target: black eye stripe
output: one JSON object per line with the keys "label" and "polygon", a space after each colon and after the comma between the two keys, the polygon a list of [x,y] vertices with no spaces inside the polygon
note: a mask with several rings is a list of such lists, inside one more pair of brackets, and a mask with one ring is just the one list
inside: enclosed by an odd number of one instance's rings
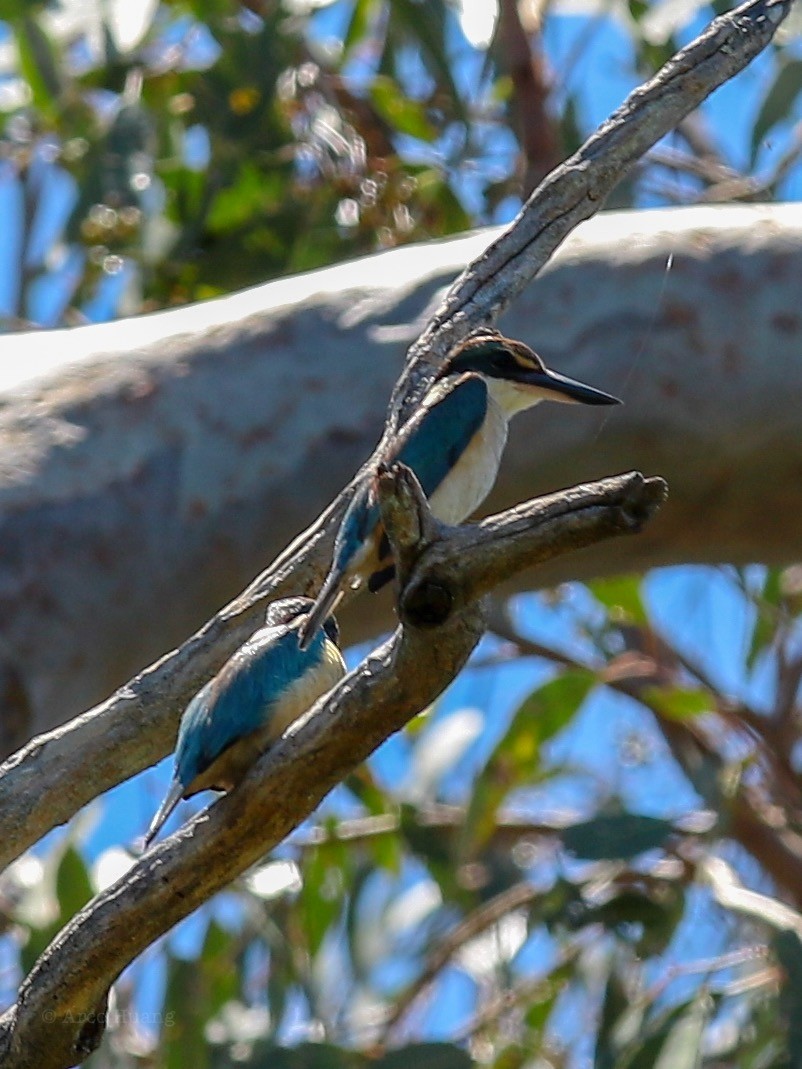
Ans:
{"label": "black eye stripe", "polygon": [[513,351],[508,349],[503,349],[492,361],[492,365],[501,370],[522,370],[527,371],[532,370],[534,365],[532,361]]}
{"label": "black eye stripe", "polygon": [[501,377],[506,376],[513,379],[522,374],[542,370],[542,364],[538,356],[521,343],[520,349],[516,343],[506,342],[498,336],[472,338],[455,351],[443,369],[443,373],[474,370]]}

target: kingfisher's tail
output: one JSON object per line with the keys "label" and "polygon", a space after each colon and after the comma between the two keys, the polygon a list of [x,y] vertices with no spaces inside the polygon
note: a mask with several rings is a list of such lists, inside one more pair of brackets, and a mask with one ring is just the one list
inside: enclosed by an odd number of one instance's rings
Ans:
{"label": "kingfisher's tail", "polygon": [[177,780],[173,780],[167,794],[154,817],[144,838],[144,847],[148,847],[181,799],[183,791],[183,787]]}
{"label": "kingfisher's tail", "polygon": [[340,584],[342,580],[342,574],[332,569],[326,578],[314,603],[299,629],[299,643],[302,650],[307,649],[315,635],[326,619],[333,611],[340,596]]}

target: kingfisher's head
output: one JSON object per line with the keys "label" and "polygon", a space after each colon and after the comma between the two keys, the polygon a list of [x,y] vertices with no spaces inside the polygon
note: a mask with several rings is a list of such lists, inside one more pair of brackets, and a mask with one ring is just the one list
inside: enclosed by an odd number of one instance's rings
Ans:
{"label": "kingfisher's head", "polygon": [[522,342],[506,338],[495,330],[486,329],[472,334],[451,353],[443,370],[443,374],[477,373],[485,378],[492,395],[509,414],[528,408],[542,400],[593,405],[608,405],[621,403],[614,396],[548,369],[539,355]]}
{"label": "kingfisher's head", "polygon": [[[314,603],[312,599],[304,596],[289,597],[270,602],[266,612],[265,622],[267,626],[295,626],[299,627],[308,614]],[[339,628],[336,618],[333,614],[328,614],[322,626],[327,638],[337,646],[339,642]]]}

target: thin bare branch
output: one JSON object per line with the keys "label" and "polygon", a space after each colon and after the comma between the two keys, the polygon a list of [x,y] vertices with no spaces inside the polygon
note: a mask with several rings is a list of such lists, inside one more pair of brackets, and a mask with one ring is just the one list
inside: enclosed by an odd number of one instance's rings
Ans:
{"label": "thin bare branch", "polygon": [[388,1040],[399,1027],[417,1000],[431,985],[465,945],[508,915],[530,905],[542,896],[543,892],[526,882],[519,882],[494,896],[466,916],[462,921],[449,931],[433,949],[420,973],[413,982],[396,1000],[384,1024],[384,1042]]}
{"label": "thin bare branch", "polygon": [[559,163],[561,155],[558,123],[547,107],[551,87],[546,72],[546,64],[539,32],[528,34],[523,25],[517,0],[501,0],[496,34],[501,58],[513,85],[512,108],[523,158],[521,166],[524,196],[529,196],[537,184]]}

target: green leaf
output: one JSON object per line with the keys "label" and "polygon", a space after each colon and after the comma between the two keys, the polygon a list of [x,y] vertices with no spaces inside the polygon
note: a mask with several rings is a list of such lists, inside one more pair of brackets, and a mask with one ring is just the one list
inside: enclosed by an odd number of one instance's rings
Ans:
{"label": "green leaf", "polygon": [[788,119],[802,88],[802,60],[785,60],[771,87],[766,94],[754,124],[751,141],[752,164],[754,164],[762,141],[777,124]]}
{"label": "green leaf", "polygon": [[400,812],[400,831],[403,844],[415,858],[425,865],[429,873],[436,881],[442,890],[444,899],[449,900],[459,896],[461,891],[451,846],[451,840],[447,833],[435,826],[420,822],[415,808],[408,804],[402,804]]}
{"label": "green leaf", "polygon": [[354,47],[362,42],[367,35],[371,23],[377,10],[377,0],[355,0],[349,22],[343,40],[343,56],[349,56]]}
{"label": "green leaf", "polygon": [[562,110],[559,122],[560,135],[566,156],[574,153],[583,143],[584,139],[578,113],[578,106],[576,97],[572,95],[567,100]]}
{"label": "green leaf", "polygon": [[34,103],[41,113],[51,120],[56,117],[58,105],[63,89],[62,79],[54,49],[50,41],[38,24],[29,14],[15,20],[13,24],[20,65],[20,72],[30,87]]}
{"label": "green leaf", "polygon": [[411,39],[420,48],[421,58],[433,77],[444,91],[444,96],[460,121],[468,125],[469,119],[462,97],[456,84],[446,50],[445,9],[444,4],[418,0],[393,0],[389,10],[390,20],[387,37],[387,44],[400,45]]}
{"label": "green leaf", "polygon": [[470,228],[474,224],[471,216],[466,212],[451,186],[445,179],[442,172],[435,168],[422,168],[418,171],[411,167],[409,172],[417,178],[417,203],[424,212],[423,225],[430,226],[436,221],[439,233],[443,236]]}
{"label": "green leaf", "polygon": [[661,715],[674,720],[684,721],[711,711],[713,704],[710,694],[702,688],[662,687],[653,686],[642,689],[641,696],[644,704],[654,709]]}
{"label": "green leaf", "polygon": [[[558,1000],[570,982],[575,972],[575,962],[570,958],[558,965],[547,974],[539,985],[538,990],[529,997],[524,1016],[524,1020],[529,1033],[527,1045],[530,1052],[535,1045],[543,1042],[550,1017]],[[528,1058],[524,1064],[530,1064]]]}
{"label": "green leaf", "polygon": [[781,1000],[788,1024],[788,1055],[793,1066],[802,1066],[802,943],[798,934],[790,929],[776,933],[772,941],[773,948],[782,966],[783,974]]}
{"label": "green leaf", "polygon": [[[303,1043],[295,1047],[276,1046],[269,1041],[259,1040],[254,1043],[236,1044],[236,1052],[224,1050],[215,1058],[214,1069],[230,1069],[235,1065],[240,1069],[367,1069],[374,1064],[358,1053],[326,1043]],[[191,1065],[194,1063],[186,1062],[186,1069]]]}
{"label": "green leaf", "polygon": [[316,955],[328,931],[341,915],[345,882],[342,866],[333,859],[341,860],[345,857],[342,844],[327,844],[310,850],[305,857],[302,871],[303,885],[297,902],[303,917],[303,929],[307,937],[310,954]]}
{"label": "green leaf", "polygon": [[528,1044],[525,1046],[515,1043],[506,1047],[497,1054],[492,1063],[492,1069],[523,1069],[534,1064],[532,1060],[532,1049]]}
{"label": "green leaf", "polygon": [[367,811],[371,815],[384,815],[393,803],[386,793],[377,783],[368,765],[362,765],[349,774],[343,782],[347,788]]}
{"label": "green leaf", "polygon": [[[344,782],[346,786],[371,815],[391,815],[396,809],[394,801],[378,785],[368,767],[363,765],[348,776]],[[400,871],[402,858],[401,840],[399,834],[389,833],[369,837],[365,842],[365,847],[370,853],[376,865],[397,875]]]}
{"label": "green leaf", "polygon": [[470,1069],[475,1064],[467,1052],[451,1044],[431,1042],[415,1044],[387,1052],[383,1057],[370,1062],[371,1069],[407,1069],[413,1065],[416,1069]]}
{"label": "green leaf", "polygon": [[601,904],[587,906],[570,926],[577,928],[600,922],[607,930],[616,931],[636,926],[644,932],[637,942],[639,949],[647,949],[650,954],[657,954],[666,946],[682,916],[683,897],[675,894],[661,899],[635,888],[622,891]]}
{"label": "green leaf", "polygon": [[[220,1064],[234,1064],[255,1069],[300,1069],[409,1069],[470,1069],[475,1064],[467,1052],[452,1044],[435,1042],[414,1044],[389,1051],[378,1057],[369,1058],[357,1051],[346,1049],[327,1043],[303,1043],[294,1047],[278,1047],[266,1042],[257,1042],[251,1052]],[[195,1063],[187,1061],[187,1066],[207,1063]]]}
{"label": "green leaf", "polygon": [[642,580],[639,576],[622,575],[596,580],[587,585],[595,598],[610,611],[610,615],[617,622],[624,621],[648,627],[648,616],[642,600],[640,590]]}
{"label": "green leaf", "polygon": [[227,185],[217,193],[209,209],[206,223],[210,231],[223,237],[241,227],[251,225],[279,208],[285,191],[285,178],[280,170],[269,176],[253,162],[245,160]]}
{"label": "green leaf", "polygon": [[61,912],[61,924],[65,924],[70,919],[92,898],[93,892],[88,869],[80,853],[70,843],[64,851],[58,866],[56,877],[56,892]]}
{"label": "green leaf", "polygon": [[357,983],[369,982],[368,973],[375,963],[373,956],[365,953],[365,943],[364,934],[372,916],[371,912],[364,909],[363,893],[370,893],[370,879],[374,871],[369,864],[363,864],[357,871],[349,886],[349,891],[345,907],[345,932],[354,976]]}
{"label": "green leaf", "polygon": [[620,1047],[620,1039],[616,1034],[616,1025],[629,1012],[630,1000],[617,971],[613,968],[608,975],[602,1006],[594,1058],[594,1069],[615,1069]]}
{"label": "green leaf", "polygon": [[42,886],[36,889],[37,893],[46,896],[50,886],[58,905],[58,915],[39,927],[27,922],[27,939],[21,949],[20,960],[24,972],[28,972],[58,933],[94,895],[88,869],[81,855],[69,840],[60,855],[57,850],[48,858]]}
{"label": "green leaf", "polygon": [[181,1069],[189,1065],[202,1069],[209,1065],[209,1055],[203,1029],[204,1011],[204,991],[200,973],[195,963],[170,956],[168,960],[166,988],[163,1009],[163,1025],[161,1039],[161,1065],[166,1069]]}
{"label": "green leaf", "polygon": [[384,75],[376,75],[370,89],[370,96],[377,113],[396,131],[429,142],[435,141],[437,132],[427,118],[425,107],[421,102],[413,100],[406,96],[394,80]]}
{"label": "green leaf", "polygon": [[[703,990],[693,1001],[687,1010],[671,1027],[656,1060],[650,1063],[649,1069],[697,1069],[702,1063],[701,1043],[705,1027],[710,1017],[713,1005],[712,999]],[[636,1069],[638,1065],[637,1059],[632,1065],[632,1069]],[[642,1069],[646,1069],[645,1061]]]}
{"label": "green leaf", "polygon": [[751,670],[760,654],[772,645],[777,632],[780,609],[783,603],[782,584],[783,569],[779,568],[768,568],[762,590],[754,599],[755,619],[746,660],[747,667]]}
{"label": "green leaf", "polygon": [[235,999],[239,992],[236,964],[236,944],[231,935],[213,919],[208,927],[197,966],[203,971],[206,984],[205,1004],[204,1008],[210,1017],[218,1013],[226,1003]]}
{"label": "green leaf", "polygon": [[209,923],[201,950],[196,960],[190,961],[167,954],[167,982],[164,1000],[160,1046],[162,1057],[159,1063],[165,1069],[180,1069],[185,1064],[202,1069],[210,1065],[210,1050],[206,1037],[206,1026],[226,1006],[240,999],[240,971],[238,959],[238,940],[213,920]]}
{"label": "green leaf", "polygon": [[562,833],[562,841],[565,848],[577,856],[587,860],[630,859],[648,850],[660,847],[674,831],[673,824],[669,821],[644,815],[624,813],[601,816],[565,829]]}
{"label": "green leaf", "polygon": [[570,723],[596,682],[594,674],[584,669],[566,672],[550,680],[535,691],[526,699],[515,714],[505,734],[497,745],[475,783],[464,828],[463,843],[466,848],[479,846],[488,840],[495,827],[498,809],[511,789],[542,777],[539,767],[542,745]]}

